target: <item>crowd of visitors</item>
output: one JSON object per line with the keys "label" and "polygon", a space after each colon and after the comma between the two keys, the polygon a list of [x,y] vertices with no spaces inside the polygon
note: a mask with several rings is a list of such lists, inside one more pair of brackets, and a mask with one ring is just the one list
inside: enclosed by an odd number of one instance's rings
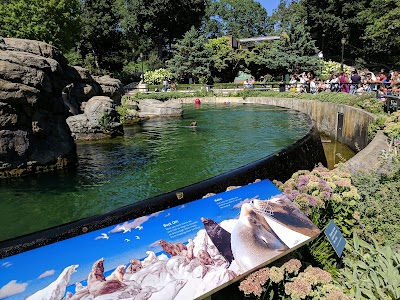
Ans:
{"label": "crowd of visitors", "polygon": [[325,80],[315,77],[311,72],[298,74],[294,74],[290,76],[289,87],[290,90],[297,90],[301,92],[315,93],[322,92],[342,92],[359,95],[370,92],[375,92],[378,98],[382,98],[386,95],[391,95],[400,96],[400,78],[398,70],[392,70],[387,72],[383,69],[375,73],[367,69],[358,72],[356,69],[349,74],[343,71],[335,71]]}

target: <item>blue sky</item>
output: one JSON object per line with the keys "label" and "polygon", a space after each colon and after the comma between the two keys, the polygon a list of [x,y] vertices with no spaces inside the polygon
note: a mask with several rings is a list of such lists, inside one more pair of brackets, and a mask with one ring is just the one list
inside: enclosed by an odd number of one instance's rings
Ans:
{"label": "blue sky", "polygon": [[258,0],[261,4],[267,11],[270,17],[274,9],[276,9],[278,6],[280,1],[278,0]]}

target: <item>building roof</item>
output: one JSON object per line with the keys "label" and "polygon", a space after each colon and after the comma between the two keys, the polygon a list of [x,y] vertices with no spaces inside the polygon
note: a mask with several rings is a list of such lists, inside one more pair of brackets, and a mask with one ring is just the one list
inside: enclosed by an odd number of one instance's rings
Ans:
{"label": "building roof", "polygon": [[266,36],[264,37],[257,37],[247,38],[237,39],[240,43],[253,42],[265,41],[270,40],[276,40],[280,39],[280,36]]}

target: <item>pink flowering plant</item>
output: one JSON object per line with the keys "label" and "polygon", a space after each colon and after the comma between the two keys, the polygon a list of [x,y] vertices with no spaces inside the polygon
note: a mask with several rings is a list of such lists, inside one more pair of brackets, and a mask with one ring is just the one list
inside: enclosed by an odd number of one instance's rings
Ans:
{"label": "pink flowering plant", "polygon": [[300,260],[292,258],[279,267],[275,266],[263,268],[251,274],[240,283],[239,288],[248,297],[254,297],[258,299],[319,299],[332,300],[341,299],[346,300],[350,298],[344,294],[340,288],[334,284],[332,277],[329,273],[319,268],[308,266],[304,271],[300,272],[302,265]]}
{"label": "pink flowering plant", "polygon": [[[301,170],[293,174],[291,178],[284,183],[277,181],[274,182],[283,193],[303,212],[307,215],[318,228],[324,231],[330,220],[334,220],[336,224],[340,229],[345,238],[350,238],[353,230],[359,219],[359,214],[357,211],[357,202],[361,199],[356,187],[352,185],[351,175],[343,165],[339,165],[333,170],[329,170],[322,166],[318,166],[311,171],[305,170]],[[314,260],[320,264],[320,266],[329,271],[333,274],[337,274],[336,260],[337,258],[334,250],[325,236],[322,234],[309,245],[308,249]]]}
{"label": "pink flowering plant", "polygon": [[277,181],[273,181],[283,193],[304,213],[311,219],[316,226],[322,229],[333,219],[346,237],[350,237],[352,229],[356,222],[353,216],[356,210],[357,203],[360,199],[357,188],[352,185],[351,179],[351,175],[342,165],[333,170],[329,170],[322,166],[318,166],[311,171],[305,170],[301,170],[293,174],[291,178],[284,183]]}

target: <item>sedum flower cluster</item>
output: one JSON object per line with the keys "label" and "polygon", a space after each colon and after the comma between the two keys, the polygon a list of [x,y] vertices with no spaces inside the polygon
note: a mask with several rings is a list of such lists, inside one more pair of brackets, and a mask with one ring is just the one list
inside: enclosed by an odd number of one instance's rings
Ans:
{"label": "sedum flower cluster", "polygon": [[331,300],[335,299],[350,300],[343,292],[340,288],[332,283],[332,277],[330,273],[318,268],[310,266],[303,271],[299,273],[302,265],[298,259],[291,259],[285,263],[280,267],[275,266],[263,268],[251,274],[240,283],[239,288],[247,296],[252,294],[257,297],[261,297],[264,292],[271,298],[269,299],[282,298],[284,294],[294,300],[303,299],[318,299]]}
{"label": "sedum flower cluster", "polygon": [[282,192],[320,228],[326,225],[329,220],[336,218],[345,219],[355,221],[353,217],[357,202],[360,198],[357,189],[352,185],[350,173],[342,167],[338,167],[332,171],[322,166],[318,166],[311,171],[305,170],[301,170],[293,174],[291,178],[284,183],[277,181],[274,182]]}
{"label": "sedum flower cluster", "polygon": [[252,294],[258,297],[260,297],[263,291],[263,287],[270,279],[270,283],[283,284],[285,278],[287,278],[292,274],[297,275],[301,267],[301,262],[297,259],[291,259],[285,263],[280,267],[273,266],[272,268],[266,267],[252,273],[248,276],[241,282],[239,286],[239,290],[243,291],[246,296]]}

